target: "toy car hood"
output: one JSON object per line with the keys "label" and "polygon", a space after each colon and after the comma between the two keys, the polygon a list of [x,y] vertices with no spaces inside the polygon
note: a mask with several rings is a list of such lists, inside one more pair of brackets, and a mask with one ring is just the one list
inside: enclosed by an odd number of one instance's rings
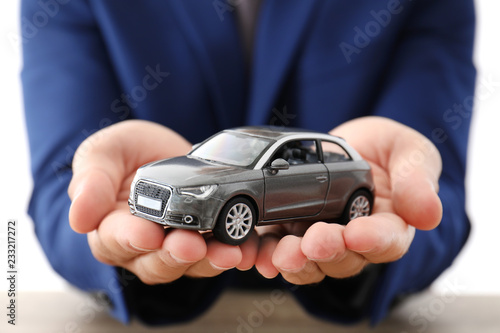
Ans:
{"label": "toy car hood", "polygon": [[245,174],[243,179],[248,181],[251,174],[250,170],[240,167],[232,166],[188,156],[182,156],[163,160],[144,165],[137,172],[136,179],[152,179],[158,182],[175,187],[180,186],[193,186],[219,184],[238,181],[241,175]]}

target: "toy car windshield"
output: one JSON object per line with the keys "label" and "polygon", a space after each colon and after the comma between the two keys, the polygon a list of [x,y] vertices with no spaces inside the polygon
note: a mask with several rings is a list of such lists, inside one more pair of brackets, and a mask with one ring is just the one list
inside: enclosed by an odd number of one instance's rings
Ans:
{"label": "toy car windshield", "polygon": [[235,166],[248,167],[256,163],[257,159],[263,154],[272,141],[266,138],[251,136],[247,134],[243,134],[232,132],[223,132],[216,135],[193,150],[189,155],[191,156]]}

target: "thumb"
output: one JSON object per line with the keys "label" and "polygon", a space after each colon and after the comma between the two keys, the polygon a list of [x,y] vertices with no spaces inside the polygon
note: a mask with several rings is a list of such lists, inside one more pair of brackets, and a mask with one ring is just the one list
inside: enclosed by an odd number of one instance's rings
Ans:
{"label": "thumb", "polygon": [[438,226],[442,218],[442,205],[438,195],[438,181],[442,167],[440,155],[436,147],[426,138],[419,134],[413,133],[405,137],[400,136],[401,139],[396,141],[393,148],[394,152],[391,157],[389,165],[392,189],[392,194],[393,206],[397,214],[401,216],[407,223],[419,229],[426,230],[430,230]]}
{"label": "thumb", "polygon": [[191,147],[190,143],[178,134],[163,126],[151,122],[139,120],[131,120],[115,124],[93,134],[82,143],[75,153],[73,161],[73,176],[67,192],[72,200],[69,216],[71,226],[76,232],[87,233],[97,228],[104,217],[116,208],[118,197],[123,199],[129,196],[120,194],[128,191],[132,177],[138,167],[152,161],[184,154],[188,152]]}
{"label": "thumb", "polygon": [[69,219],[71,228],[78,233],[87,233],[92,231],[97,228],[100,223],[108,213],[112,211],[116,204],[116,199],[115,186],[112,180],[107,173],[99,169],[90,169],[82,175],[79,179],[74,181],[70,187],[71,191],[68,191],[72,200],[69,213]]}

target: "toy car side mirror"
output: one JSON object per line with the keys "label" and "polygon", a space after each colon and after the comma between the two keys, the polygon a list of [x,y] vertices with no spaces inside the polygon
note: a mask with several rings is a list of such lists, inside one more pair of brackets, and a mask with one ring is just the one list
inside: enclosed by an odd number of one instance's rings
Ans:
{"label": "toy car side mirror", "polygon": [[285,160],[281,158],[280,158],[273,160],[269,168],[272,173],[275,174],[280,170],[288,170],[289,168],[289,163]]}

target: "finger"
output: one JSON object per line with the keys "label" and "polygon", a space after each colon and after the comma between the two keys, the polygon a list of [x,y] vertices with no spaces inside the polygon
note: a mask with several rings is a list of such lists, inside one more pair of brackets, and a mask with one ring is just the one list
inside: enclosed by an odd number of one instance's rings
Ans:
{"label": "finger", "polygon": [[198,231],[178,229],[170,229],[165,239],[163,248],[177,261],[183,263],[194,263],[203,259],[207,254],[207,245],[204,238]]}
{"label": "finger", "polygon": [[207,244],[207,252],[206,257],[192,266],[186,271],[186,275],[193,277],[211,277],[216,276],[227,270],[234,268],[242,261],[242,252],[238,246],[234,246],[222,243],[218,241],[212,236],[206,240]]}
{"label": "finger", "polygon": [[322,222],[317,222],[310,227],[305,233],[301,243],[301,250],[308,259],[320,262],[321,261],[330,261],[338,257],[343,257],[346,251],[343,236],[344,226],[337,224],[329,224]]}
{"label": "finger", "polygon": [[255,265],[256,268],[259,273],[266,278],[271,279],[277,276],[279,273],[278,269],[274,266],[272,260],[273,254],[279,242],[282,237],[276,234],[272,233],[265,233],[260,236],[260,240],[259,249],[256,260]]}
{"label": "finger", "polygon": [[139,255],[160,249],[164,240],[165,234],[162,226],[158,224],[143,220],[130,214],[127,209],[120,209],[108,215],[94,232],[90,233],[88,238],[90,247],[95,257],[99,260],[106,263],[119,266]]}
{"label": "finger", "polygon": [[204,239],[198,232],[178,229],[168,231],[161,250],[143,254],[126,263],[124,267],[128,269],[138,276],[144,283],[149,284],[167,283],[176,280],[184,275],[189,268],[202,260],[205,256],[207,252],[207,247]]}
{"label": "finger", "polygon": [[240,263],[236,266],[239,270],[244,271],[251,269],[255,264],[259,247],[259,238],[256,232],[252,230],[252,233],[248,239],[244,243],[239,246],[242,254],[242,259]]}
{"label": "finger", "polygon": [[311,262],[302,252],[301,247],[301,238],[296,236],[289,235],[282,238],[276,248],[272,258],[273,264],[282,275],[284,279],[293,284],[301,285],[315,283],[319,282],[324,279],[325,275],[318,267],[315,263]]}
{"label": "finger", "polygon": [[358,274],[364,267],[367,263],[364,257],[347,249],[345,245],[343,233],[345,227],[337,224],[328,224],[320,222],[311,226],[307,231],[302,240],[301,247],[302,251],[307,258],[317,264],[321,271],[329,277],[340,278],[344,278]]}
{"label": "finger", "polygon": [[375,214],[369,217],[361,217],[350,222],[346,227],[344,233],[344,237],[346,248],[361,255],[369,261],[373,263],[381,263],[395,261],[402,257],[408,250],[413,240],[415,232],[415,228],[409,225],[397,215],[388,213],[383,213],[379,214]]}
{"label": "finger", "polygon": [[[80,232],[88,232],[96,228],[104,216],[112,210],[116,201],[116,197],[122,186],[123,181],[141,165],[156,159],[165,158],[185,153],[189,150],[190,144],[179,135],[163,126],[145,121],[134,120],[118,123],[95,133],[84,141],[77,150],[72,163],[73,175],[68,191],[70,197],[73,201],[70,216],[71,225],[74,230]],[[169,147],[166,149],[153,149],[160,146]]]}

